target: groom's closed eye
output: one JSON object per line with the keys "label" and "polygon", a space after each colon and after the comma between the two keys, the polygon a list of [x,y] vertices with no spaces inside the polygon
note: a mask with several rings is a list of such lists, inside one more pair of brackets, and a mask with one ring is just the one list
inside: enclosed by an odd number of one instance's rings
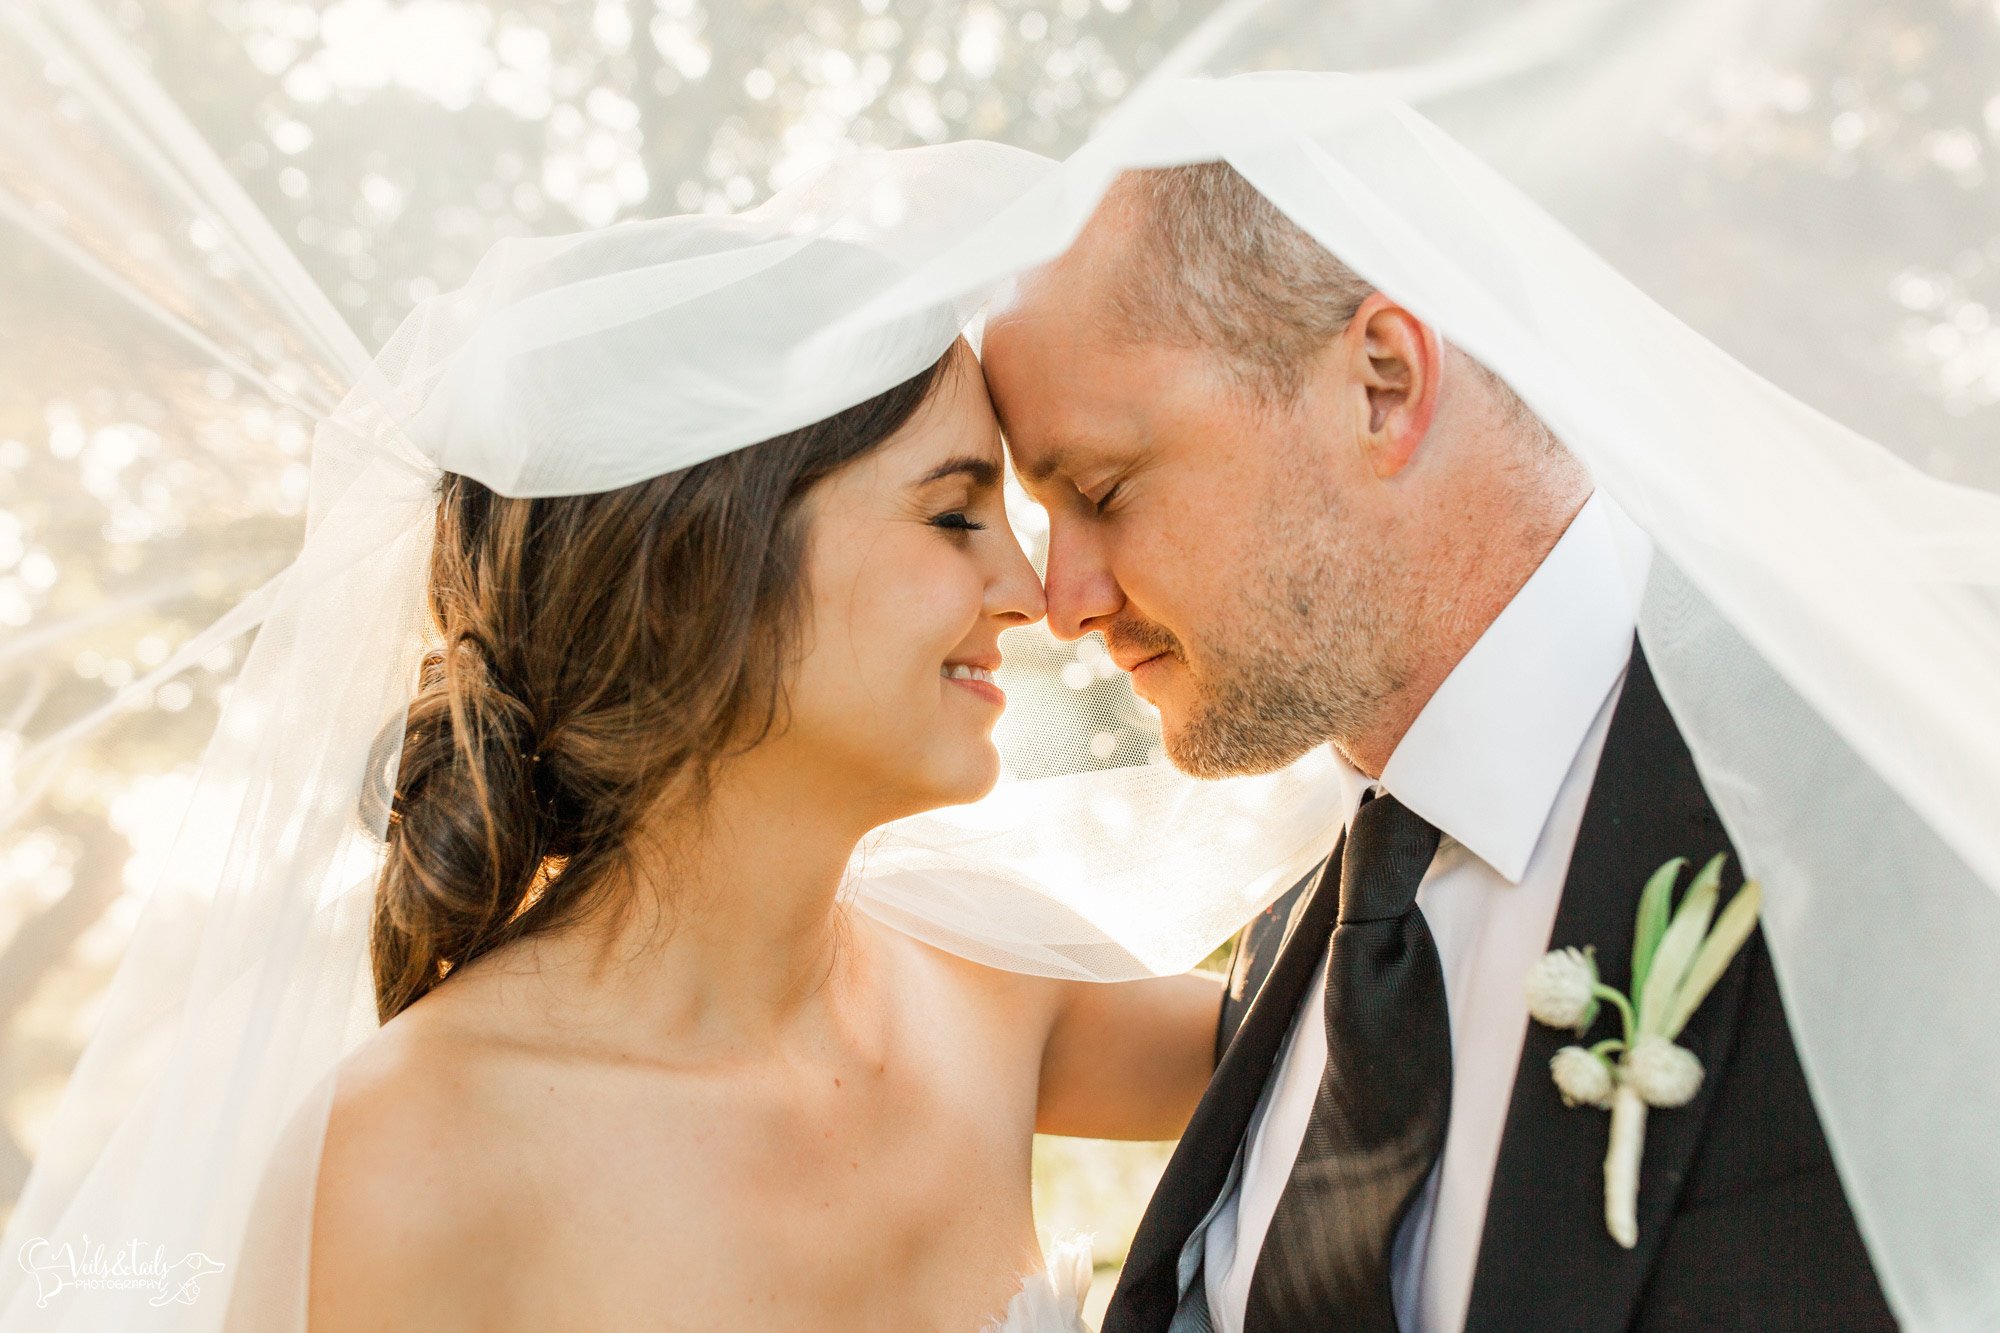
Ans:
{"label": "groom's closed eye", "polygon": [[1130,478],[1149,463],[1149,455],[1129,442],[1120,443],[1111,438],[1071,438],[1025,458],[1018,450],[1014,460],[1024,488],[1042,506],[1054,512],[1059,506],[1094,518],[1107,515],[1128,496]]}

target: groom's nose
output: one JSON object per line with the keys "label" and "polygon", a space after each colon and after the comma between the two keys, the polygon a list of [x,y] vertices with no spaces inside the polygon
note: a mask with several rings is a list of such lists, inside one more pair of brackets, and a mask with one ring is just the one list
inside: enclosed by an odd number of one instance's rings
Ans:
{"label": "groom's nose", "polygon": [[1044,578],[1044,594],[1048,624],[1051,632],[1064,641],[1074,641],[1110,622],[1124,606],[1124,595],[1099,543],[1078,524],[1052,520]]}

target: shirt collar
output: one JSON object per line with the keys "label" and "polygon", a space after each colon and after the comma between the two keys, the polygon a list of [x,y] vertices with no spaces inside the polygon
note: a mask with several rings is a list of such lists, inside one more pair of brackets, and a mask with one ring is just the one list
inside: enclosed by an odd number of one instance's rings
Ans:
{"label": "shirt collar", "polygon": [[[1651,555],[1650,541],[1609,497],[1598,491],[1586,502],[1544,561],[1438,688],[1389,758],[1380,785],[1514,884],[1521,881],[1571,765],[1603,703],[1625,671]],[[1342,762],[1343,791],[1350,814],[1372,780]]]}

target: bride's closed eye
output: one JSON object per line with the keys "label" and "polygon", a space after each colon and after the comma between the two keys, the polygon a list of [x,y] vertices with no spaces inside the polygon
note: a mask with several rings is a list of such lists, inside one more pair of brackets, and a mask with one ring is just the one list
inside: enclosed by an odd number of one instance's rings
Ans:
{"label": "bride's closed eye", "polygon": [[[927,494],[932,504],[949,498],[961,501],[957,505],[932,511],[927,523],[955,534],[983,531],[990,525],[970,516],[974,512],[996,508],[1002,473],[998,461],[977,455],[960,455],[937,465],[915,481],[913,491],[919,498]],[[947,490],[945,483],[957,482]]]}
{"label": "bride's closed eye", "polygon": [[935,516],[930,520],[933,526],[956,532],[973,532],[986,530],[987,524],[971,519],[963,510],[956,510]]}

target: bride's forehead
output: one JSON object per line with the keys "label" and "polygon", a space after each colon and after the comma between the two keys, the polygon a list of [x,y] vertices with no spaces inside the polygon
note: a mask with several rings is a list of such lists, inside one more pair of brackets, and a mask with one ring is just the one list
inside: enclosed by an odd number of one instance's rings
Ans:
{"label": "bride's forehead", "polygon": [[985,470],[1004,469],[1005,457],[998,426],[975,373],[968,382],[952,383],[942,376],[919,408],[880,445],[863,456],[880,484],[899,486],[919,484],[931,474],[955,463],[984,463],[987,469],[962,468],[955,470],[978,481]]}
{"label": "bride's forehead", "polygon": [[976,359],[961,344],[933,385],[930,393],[901,433],[924,440],[941,449],[964,449],[976,444],[997,459],[1001,452],[1000,432],[993,405]]}

